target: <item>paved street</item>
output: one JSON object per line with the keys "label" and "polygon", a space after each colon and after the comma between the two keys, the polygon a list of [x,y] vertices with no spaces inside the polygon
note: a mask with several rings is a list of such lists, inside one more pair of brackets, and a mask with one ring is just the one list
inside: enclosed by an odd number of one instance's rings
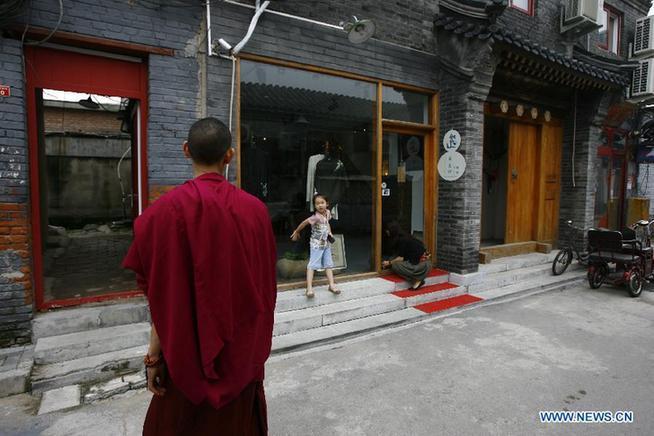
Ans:
{"label": "paved street", "polygon": [[[485,306],[339,344],[270,359],[267,377],[270,428],[273,435],[422,435],[445,434],[470,435],[536,435],[541,434],[654,435],[654,293],[645,291],[639,299],[629,298],[624,290],[604,287],[594,292],[583,285],[570,290],[546,293]],[[37,404],[27,395],[0,400],[0,434],[32,435],[138,434],[150,395],[141,391],[69,412],[33,417]],[[634,411],[634,424],[540,424],[538,410],[567,410]]]}

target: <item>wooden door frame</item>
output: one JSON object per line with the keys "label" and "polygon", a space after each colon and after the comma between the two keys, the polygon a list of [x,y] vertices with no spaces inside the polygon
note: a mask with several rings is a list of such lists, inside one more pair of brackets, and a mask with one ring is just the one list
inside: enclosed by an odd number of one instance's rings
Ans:
{"label": "wooden door frame", "polygon": [[[425,174],[426,186],[430,186],[431,197],[424,203],[432,212],[432,216],[425,215],[424,226],[428,226],[432,235],[426,246],[432,254],[432,264],[436,263],[436,255],[438,212],[438,177],[437,166],[440,129],[439,119],[440,107],[440,92],[436,90],[328,68],[249,53],[241,52],[235,62],[235,125],[237,178],[237,186],[241,188],[241,144],[242,140],[240,131],[241,119],[241,60],[257,62],[351,79],[376,84],[376,96],[375,113],[373,117],[373,146],[372,155],[374,160],[371,164],[373,168],[373,193],[372,239],[374,262],[374,268],[371,272],[354,274],[348,277],[369,277],[382,273],[381,262],[381,244],[382,238],[381,229],[382,213],[381,209],[382,143],[383,133],[389,129],[397,132],[425,135]],[[383,86],[389,86],[423,94],[429,96],[428,111],[428,124],[424,124],[395,120],[383,119]],[[279,290],[291,289],[305,283],[299,281],[278,285]]]}
{"label": "wooden door frame", "polygon": [[[45,301],[44,288],[44,271],[42,247],[43,238],[48,235],[42,235],[40,222],[41,218],[39,175],[39,166],[44,163],[39,162],[39,138],[37,104],[36,99],[37,89],[52,89],[93,94],[114,95],[131,98],[139,101],[140,115],[140,123],[139,127],[141,146],[139,158],[141,196],[138,200],[143,210],[148,206],[147,153],[147,124],[148,116],[147,63],[143,59],[138,68],[138,77],[134,87],[120,87],[112,73],[123,61],[97,55],[88,55],[58,49],[34,47],[25,47],[24,52],[27,61],[25,95],[27,113],[28,145],[28,159],[30,171],[30,213],[32,238],[31,251],[35,302],[37,310],[45,310],[56,307],[63,307],[143,295],[141,291],[136,289],[110,293],[97,296]],[[106,84],[81,84],[71,82],[65,73],[76,68],[84,68],[84,58],[92,56],[98,64],[102,64],[103,68],[94,73],[102,72]],[[48,74],[40,74],[36,69],[42,65]]]}
{"label": "wooden door frame", "polygon": [[[549,121],[545,120],[541,110],[536,119],[532,119],[526,114],[521,117],[511,113],[503,113],[501,110],[490,103],[486,103],[484,110],[485,119],[491,117],[504,119],[511,123],[521,123],[537,127],[537,159],[541,152],[542,144],[542,134],[544,126],[549,125],[556,127],[563,127],[562,119],[552,117]],[[539,187],[543,176],[540,171],[540,166],[536,167],[537,174],[534,199],[539,200],[540,191]],[[540,217],[536,214],[534,225],[532,231],[532,242],[542,242],[537,239],[539,222]],[[507,202],[508,200],[509,178],[511,169],[507,162],[507,171],[509,171],[506,188],[507,192]],[[483,225],[483,216],[480,226],[480,241],[481,239],[481,225]],[[534,213],[537,213],[538,207],[534,207]],[[509,244],[505,243],[498,245],[501,247]],[[561,167],[559,170],[559,178],[561,175]],[[557,215],[561,212],[558,209]],[[507,214],[505,210],[505,220]],[[506,230],[505,232],[505,241],[506,239]],[[538,206],[537,202],[534,206]]]}
{"label": "wooden door frame", "polygon": [[432,261],[435,262],[436,236],[436,228],[434,224],[436,213],[437,202],[435,200],[438,189],[434,179],[437,172],[434,156],[435,146],[434,147],[435,128],[423,128],[419,129],[403,127],[392,124],[387,125],[384,121],[380,137],[380,143],[378,157],[379,166],[378,169],[380,177],[378,182],[379,190],[378,224],[379,244],[378,249],[375,254],[377,262],[381,268],[381,233],[382,223],[381,172],[383,137],[384,134],[392,133],[406,135],[419,136],[423,138],[423,160],[424,166],[423,191],[423,237],[425,246],[432,254]]}

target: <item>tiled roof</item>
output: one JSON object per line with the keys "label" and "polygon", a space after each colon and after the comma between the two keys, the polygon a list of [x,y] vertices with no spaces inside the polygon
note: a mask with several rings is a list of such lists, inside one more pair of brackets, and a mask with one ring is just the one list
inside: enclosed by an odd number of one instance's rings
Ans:
{"label": "tiled roof", "polygon": [[[627,76],[609,71],[587,62],[569,58],[564,55],[530,40],[523,36],[494,24],[489,25],[482,23],[470,21],[441,13],[436,16],[434,23],[435,28],[440,28],[466,38],[477,38],[481,40],[491,40],[509,45],[522,51],[585,75],[607,82],[624,86],[628,85],[630,80]],[[497,3],[503,0],[488,0]]]}

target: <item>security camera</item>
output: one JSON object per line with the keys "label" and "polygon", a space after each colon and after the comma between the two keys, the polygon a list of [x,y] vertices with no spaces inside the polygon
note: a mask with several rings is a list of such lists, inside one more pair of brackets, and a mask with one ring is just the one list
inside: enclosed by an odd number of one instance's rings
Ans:
{"label": "security camera", "polygon": [[229,51],[232,49],[232,46],[226,41],[222,38],[221,37],[218,41],[219,44],[224,50]]}

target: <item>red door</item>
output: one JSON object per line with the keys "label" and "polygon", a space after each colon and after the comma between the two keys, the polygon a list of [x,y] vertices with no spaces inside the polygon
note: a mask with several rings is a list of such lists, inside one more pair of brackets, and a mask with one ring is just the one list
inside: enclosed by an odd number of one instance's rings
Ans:
{"label": "red door", "polygon": [[[118,271],[115,259],[119,258],[124,247],[133,215],[147,205],[147,181],[144,176],[134,178],[132,174],[146,175],[147,66],[142,59],[115,58],[37,47],[25,47],[27,87],[28,132],[33,272],[37,310],[136,295],[136,287],[118,281],[110,285],[112,268]],[[122,114],[123,103],[135,106],[140,112],[131,132],[127,132],[116,118]],[[85,223],[97,218],[98,212],[87,204],[93,202],[106,205],[111,214],[102,225]],[[82,93],[88,96],[88,104],[59,97],[68,93]],[[133,188],[130,194],[112,187],[126,180]],[[121,194],[130,208],[129,214],[121,211]],[[108,104],[105,96],[112,96],[118,104]],[[79,207],[77,212],[67,212],[71,204]],[[92,200],[82,205],[81,198],[86,197]],[[136,208],[132,204],[132,198],[138,198]],[[132,164],[122,163],[128,156]],[[101,274],[110,274],[104,280]],[[121,178],[121,171],[128,176]],[[110,185],[105,191],[98,190]]]}

